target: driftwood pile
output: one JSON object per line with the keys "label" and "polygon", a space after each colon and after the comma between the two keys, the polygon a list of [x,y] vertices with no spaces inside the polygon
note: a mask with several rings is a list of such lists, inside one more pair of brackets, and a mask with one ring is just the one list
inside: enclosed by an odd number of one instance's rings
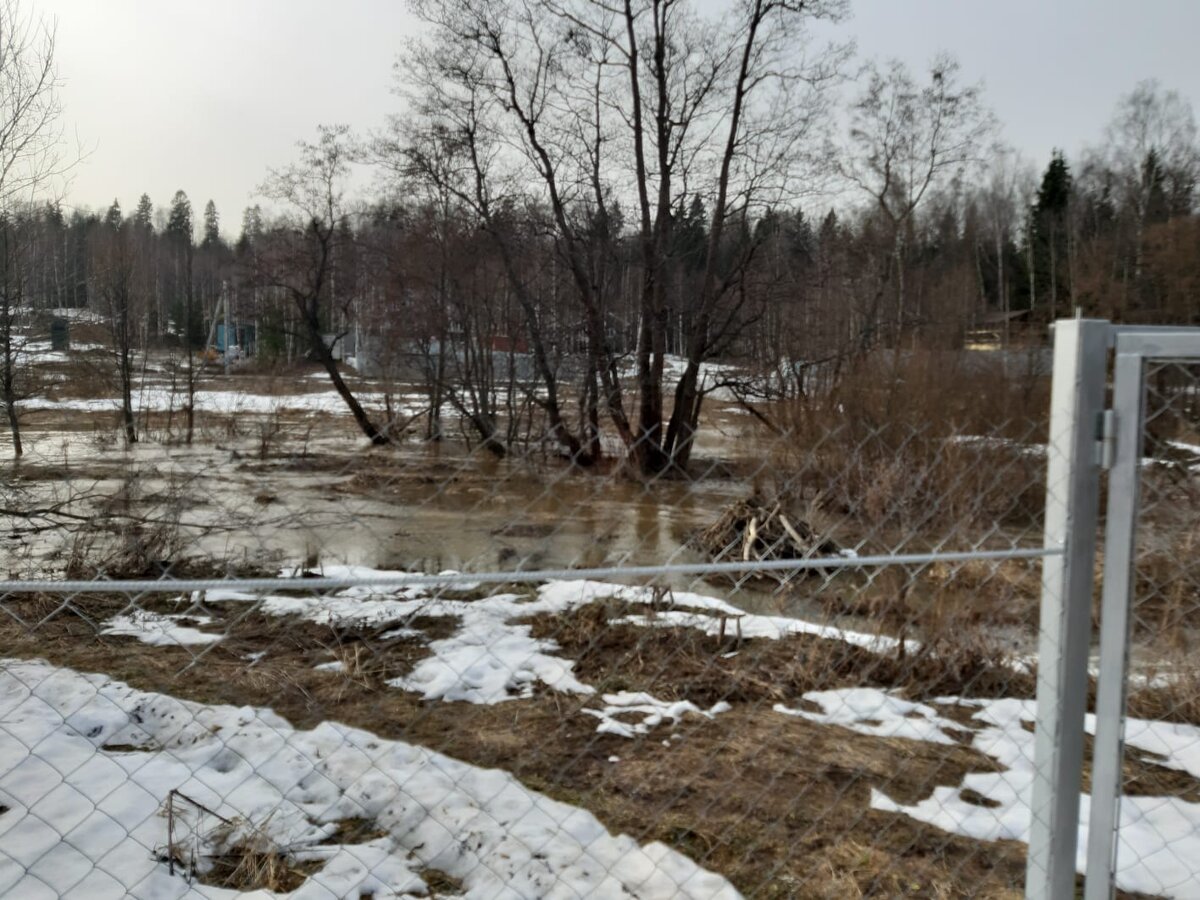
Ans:
{"label": "driftwood pile", "polygon": [[718,518],[694,537],[695,544],[715,561],[796,559],[839,555],[842,549],[832,540],[817,533],[808,522],[789,510],[783,500],[768,501],[755,497],[737,501],[726,506]]}

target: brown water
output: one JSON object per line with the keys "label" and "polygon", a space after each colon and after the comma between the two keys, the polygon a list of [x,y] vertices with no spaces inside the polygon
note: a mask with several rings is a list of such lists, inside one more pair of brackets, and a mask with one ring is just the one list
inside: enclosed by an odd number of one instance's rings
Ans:
{"label": "brown water", "polygon": [[[428,572],[623,567],[704,561],[688,544],[689,536],[710,522],[723,505],[749,490],[744,482],[719,478],[646,484],[621,475],[571,471],[556,461],[498,460],[485,455],[466,455],[455,448],[412,444],[377,450],[343,438],[326,436],[308,441],[305,454],[260,459],[257,444],[250,436],[178,448],[146,443],[127,451],[85,433],[35,435],[23,463],[8,474],[18,476],[28,505],[75,495],[79,511],[102,508],[99,498],[127,490],[132,499],[123,507],[149,517],[182,520],[185,537],[183,556],[216,558],[243,568],[278,569],[339,564]],[[65,535],[48,532],[30,535],[1,549],[8,571],[36,577],[58,576],[70,549]],[[760,588],[703,582],[681,575],[665,583],[728,598],[759,611],[813,611],[807,603]]]}

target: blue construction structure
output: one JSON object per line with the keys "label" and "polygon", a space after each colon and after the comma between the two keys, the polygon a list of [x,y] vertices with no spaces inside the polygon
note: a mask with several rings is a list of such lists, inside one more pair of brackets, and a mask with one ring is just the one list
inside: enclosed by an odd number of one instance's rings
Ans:
{"label": "blue construction structure", "polygon": [[[240,349],[240,353],[244,357],[252,356],[254,352],[255,336],[255,327],[251,324],[236,324],[230,330],[234,339],[231,343]],[[219,322],[216,326],[215,343],[217,351],[223,355],[226,351],[226,325]]]}

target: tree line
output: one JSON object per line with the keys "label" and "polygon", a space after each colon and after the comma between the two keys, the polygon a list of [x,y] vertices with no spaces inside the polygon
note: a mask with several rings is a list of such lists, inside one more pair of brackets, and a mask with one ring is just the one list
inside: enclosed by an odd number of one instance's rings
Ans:
{"label": "tree line", "polygon": [[[4,309],[87,308],[110,327],[127,441],[138,437],[131,394],[138,352],[179,348],[190,440],[197,352],[206,348],[218,321],[232,334],[253,334],[259,361],[319,362],[366,437],[387,444],[408,417],[365,409],[339,362],[347,354],[385,381],[413,383],[425,397],[424,436],[442,438],[448,409],[476,442],[499,456],[536,439],[584,466],[616,452],[646,475],[687,468],[706,395],[723,384],[707,364],[732,359],[753,376],[732,387],[768,397],[806,396],[825,390],[848,367],[879,349],[958,348],[971,339],[1006,344],[1076,311],[1127,322],[1196,322],[1200,251],[1195,194],[1200,155],[1192,109],[1183,96],[1146,81],[1120,100],[1100,145],[1071,160],[1057,150],[1042,172],[1001,143],[1000,128],[954,58],[942,55],[917,74],[899,62],[871,63],[850,82],[851,45],[817,39],[813,30],[846,18],[846,0],[750,0],[715,18],[680,0],[526,0],[414,0],[426,30],[396,60],[396,89],[402,112],[370,136],[328,125],[300,146],[297,161],[269,173],[231,244],[210,201],[198,229],[183,191],[160,211],[144,195],[130,216],[116,202],[104,212],[65,211],[56,203],[8,203],[0,227]],[[371,197],[351,199],[347,185],[354,166],[369,166],[377,176]],[[17,356],[8,353],[15,388],[4,395],[11,416],[20,398]]]}

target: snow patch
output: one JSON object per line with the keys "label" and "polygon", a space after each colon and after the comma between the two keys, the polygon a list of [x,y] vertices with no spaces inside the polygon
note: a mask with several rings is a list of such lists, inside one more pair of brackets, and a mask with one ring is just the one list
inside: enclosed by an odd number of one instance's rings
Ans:
{"label": "snow patch", "polygon": [[[943,730],[946,720],[934,709],[926,705],[907,701],[893,695],[871,688],[851,688],[831,691],[813,692],[804,695],[805,700],[818,705],[822,711],[818,713],[777,704],[773,707],[776,712],[807,719],[821,724],[842,726],[863,734],[887,738],[903,738],[943,744],[955,744],[956,740]],[[962,726],[957,724],[956,729],[962,731]]]}
{"label": "snow patch", "polygon": [[[963,836],[986,841],[1008,839],[1029,842],[1035,735],[1028,728],[1036,719],[1036,701],[1016,699],[970,700],[943,698],[937,702],[965,706],[973,710],[969,726],[946,718],[931,706],[908,702],[882,690],[855,688],[805,694],[803,699],[819,706],[821,713],[776,706],[778,711],[872,736],[907,738],[945,744],[951,741],[948,731],[971,734],[971,747],[1001,763],[1005,771],[967,774],[961,785],[936,787],[928,798],[912,805],[897,802],[878,789],[872,789],[871,808],[902,814]],[[1170,796],[1125,796],[1121,799],[1116,884],[1122,890],[1176,898],[1200,898],[1200,805]],[[1200,727],[1132,718],[1127,720],[1126,745],[1163,757],[1157,764],[1200,778]],[[1079,873],[1085,869],[1090,797],[1083,794],[1076,866]],[[1095,733],[1095,716],[1089,714],[1084,725],[1089,734]]]}
{"label": "snow patch", "polygon": [[[717,714],[728,711],[731,707],[728,703],[719,702],[707,711],[701,709],[689,701],[663,701],[643,692],[623,692],[605,694],[602,699],[606,705],[600,709],[582,709],[584,713],[601,719],[596,731],[601,734],[613,734],[620,737],[631,738],[645,734],[665,721],[677,722],[686,714],[691,713],[711,719]],[[641,716],[641,721],[631,723],[616,718],[622,716],[634,715]]]}
{"label": "snow patch", "polygon": [[[900,643],[898,639],[887,635],[873,635],[788,617],[751,614],[739,614],[736,625],[728,621],[725,625],[726,637],[736,633],[739,626],[743,638],[778,640],[794,635],[810,635],[829,640],[840,641],[857,646],[875,653],[886,654],[894,652]],[[624,617],[615,622],[646,627],[686,627],[700,630],[711,636],[719,636],[721,632],[721,618],[713,616],[694,614],[678,610],[668,610],[649,614],[637,614]],[[904,640],[906,652],[913,652],[919,648],[918,641]]]}
{"label": "snow patch", "polygon": [[[499,594],[475,600],[454,600],[450,582],[444,585],[388,587],[358,586],[328,594],[262,596],[233,590],[210,590],[205,596],[206,603],[256,602],[263,613],[279,616],[294,615],[322,625],[361,627],[396,625],[380,634],[380,639],[420,635],[408,625],[416,616],[457,618],[461,624],[452,636],[428,642],[429,656],[419,661],[409,674],[389,681],[388,685],[419,693],[426,699],[491,704],[530,696],[538,682],[556,691],[588,695],[596,691],[573,675],[574,662],[555,655],[559,648],[553,640],[533,638],[531,626],[513,621],[562,613],[606,599],[647,606],[665,600],[674,608],[627,616],[615,621],[643,627],[690,627],[718,636],[722,617],[736,617],[737,625],[726,622],[727,636],[739,629],[743,637],[776,640],[799,633],[850,643],[878,653],[893,653],[900,642],[894,637],[867,634],[787,617],[748,614],[722,599],[681,591],[661,595],[649,588],[584,580],[552,582],[539,586],[533,599],[518,594]],[[357,566],[330,566],[321,573],[330,578],[402,577],[409,573],[379,571]],[[452,584],[458,590],[475,589],[479,585]],[[907,651],[916,651],[916,641],[905,641]]]}
{"label": "snow patch", "polygon": [[[290,897],[358,896],[363,892],[405,897],[425,895],[418,870],[433,867],[463,881],[466,898],[621,896],[722,900],[739,896],[729,883],[659,842],[641,846],[627,835],[612,836],[591,813],[533,792],[504,771],[480,769],[426,749],[332,722],[301,732],[268,709],[201,705],[138,690],[104,676],[81,674],[40,661],[0,660],[0,802],[9,809],[0,818],[0,895],[16,897],[136,898],[233,897],[235,892],[188,883],[155,857],[167,841],[167,821],[159,814],[170,791],[177,790],[220,815],[262,827],[277,844],[328,862]],[[387,836],[361,845],[322,846],[341,820],[354,817],[372,820]],[[146,749],[103,751],[103,746],[116,745]]]}
{"label": "snow patch", "polygon": [[184,620],[203,625],[211,624],[212,618],[203,616],[175,615],[165,615],[139,610],[129,614],[116,616],[106,621],[100,633],[108,635],[131,636],[144,643],[159,646],[179,646],[212,644],[221,640],[223,635],[205,632],[178,623]]}
{"label": "snow patch", "polygon": [[[347,412],[343,399],[334,390],[290,395],[285,394],[271,395],[229,391],[199,389],[195,394],[195,409],[202,412],[231,414],[240,413],[269,414],[284,410],[312,413],[341,414]],[[120,409],[120,398],[63,399],[33,398],[23,404],[26,409],[61,410],[88,412],[108,412]],[[187,399],[183,394],[165,387],[153,386],[135,391],[132,398],[134,410],[140,412],[180,409]],[[393,411],[404,416],[423,411],[427,405],[418,395],[393,397]],[[385,405],[385,395],[381,393],[362,393],[355,396],[364,407],[381,408]]]}

